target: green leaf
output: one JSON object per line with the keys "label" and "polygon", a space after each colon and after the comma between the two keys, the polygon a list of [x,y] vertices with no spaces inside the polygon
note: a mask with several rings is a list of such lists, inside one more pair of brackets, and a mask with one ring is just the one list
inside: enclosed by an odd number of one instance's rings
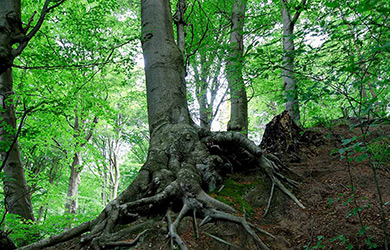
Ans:
{"label": "green leaf", "polygon": [[356,157],[355,161],[357,162],[361,162],[367,159],[368,158],[368,154],[361,154],[360,156]]}
{"label": "green leaf", "polygon": [[340,6],[340,4],[336,1],[327,1],[326,3],[325,1],[325,6],[332,8],[336,8]]}

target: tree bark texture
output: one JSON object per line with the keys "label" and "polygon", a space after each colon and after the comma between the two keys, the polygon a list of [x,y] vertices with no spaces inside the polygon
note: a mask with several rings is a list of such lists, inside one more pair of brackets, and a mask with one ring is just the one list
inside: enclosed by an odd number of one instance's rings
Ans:
{"label": "tree bark texture", "polygon": [[231,99],[231,105],[230,120],[228,124],[228,131],[242,132],[244,134],[248,135],[248,113],[247,109],[248,104],[244,80],[242,71],[243,67],[243,53],[244,49],[243,40],[243,33],[246,4],[246,0],[235,0],[233,6],[231,31],[230,36],[230,53],[227,65],[227,78],[229,86]]}
{"label": "tree bark texture", "polygon": [[17,127],[14,104],[13,103],[13,87],[12,64],[15,57],[12,52],[12,46],[22,33],[20,17],[20,1],[16,0],[0,0],[0,85],[1,125],[0,130],[1,152],[5,176],[4,185],[6,209],[11,213],[19,215],[26,219],[34,220],[29,191],[26,181],[18,144],[16,136]]}
{"label": "tree bark texture", "polygon": [[71,213],[75,214],[77,213],[78,203],[78,187],[80,183],[81,165],[81,153],[79,152],[74,154],[71,166],[70,167],[71,173],[70,171],[70,176],[68,186],[67,198],[65,206],[65,212],[67,213]]}
{"label": "tree bark texture", "polygon": [[200,71],[194,67],[195,78],[196,96],[197,100],[199,104],[199,112],[200,126],[207,130],[211,130],[211,124],[213,117],[212,118],[213,106],[212,102],[209,103],[207,97],[209,85],[207,74],[206,63],[206,55],[201,53],[200,58]]}
{"label": "tree bark texture", "polygon": [[176,12],[173,18],[177,28],[177,44],[180,51],[181,51],[183,55],[184,57],[185,49],[185,30],[184,30],[186,23],[184,17],[187,7],[187,1],[185,0],[179,0],[177,4]]}
{"label": "tree bark texture", "polygon": [[141,13],[142,31],[142,46],[144,54],[145,67],[147,87],[147,100],[148,108],[149,128],[152,136],[155,129],[163,124],[169,123],[173,124],[182,123],[188,123],[192,122],[189,114],[186,96],[185,75],[184,64],[182,54],[174,40],[172,24],[171,9],[168,0],[162,0],[158,1],[142,1]]}
{"label": "tree bark texture", "polygon": [[119,139],[114,139],[110,140],[110,138],[108,142],[109,148],[109,170],[111,186],[110,195],[110,200],[116,199],[117,197],[119,185],[120,177],[120,171],[117,158],[118,158],[118,148],[120,144],[119,143]]}
{"label": "tree bark texture", "polygon": [[[297,81],[295,77],[294,70],[294,56],[295,48],[293,35],[294,33],[294,27],[297,20],[300,14],[300,10],[299,9],[293,18],[292,18],[286,2],[288,0],[281,0],[282,4],[282,8],[281,12],[283,24],[283,61],[282,78],[285,89],[285,97],[286,101],[285,108],[296,124],[300,126],[300,116],[298,96]],[[302,3],[305,4],[305,1]]]}

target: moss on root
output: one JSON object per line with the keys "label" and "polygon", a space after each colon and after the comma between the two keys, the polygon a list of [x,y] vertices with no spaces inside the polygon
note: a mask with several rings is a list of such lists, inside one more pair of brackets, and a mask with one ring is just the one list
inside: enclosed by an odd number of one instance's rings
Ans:
{"label": "moss on root", "polygon": [[245,198],[245,195],[256,186],[265,186],[264,181],[260,179],[255,181],[249,182],[243,182],[237,181],[231,178],[227,178],[223,183],[221,187],[223,187],[222,189],[214,191],[209,195],[214,198],[231,206],[241,213],[245,213],[249,217],[254,214],[254,208],[250,204]]}

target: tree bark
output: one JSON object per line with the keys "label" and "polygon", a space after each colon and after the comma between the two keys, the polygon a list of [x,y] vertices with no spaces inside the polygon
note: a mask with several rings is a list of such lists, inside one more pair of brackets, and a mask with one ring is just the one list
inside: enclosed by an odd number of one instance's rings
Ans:
{"label": "tree bark", "polygon": [[68,186],[67,198],[65,206],[65,212],[68,213],[76,214],[77,213],[78,203],[78,187],[80,183],[81,165],[81,153],[79,152],[74,154],[72,164],[70,167],[71,173],[70,171],[70,176]]}
{"label": "tree bark", "polygon": [[[110,138],[108,142],[109,148],[109,171],[111,183],[110,198],[111,200],[117,198],[119,183],[120,177],[120,173],[119,166],[117,160],[118,155],[117,151],[119,144],[119,139],[116,139],[112,138],[112,141]],[[120,138],[120,134],[119,132],[119,136]]]}
{"label": "tree bark", "polygon": [[103,168],[102,177],[103,182],[102,189],[102,202],[103,206],[106,206],[107,204],[107,185],[108,187],[107,181],[108,183],[107,178],[107,174],[105,170]]}
{"label": "tree bark", "polygon": [[244,49],[243,40],[243,33],[246,4],[246,0],[235,0],[233,6],[231,31],[230,36],[230,53],[227,65],[227,78],[229,86],[231,99],[231,105],[230,120],[228,124],[228,131],[233,131],[240,132],[246,135],[248,134],[248,105],[246,91],[242,73],[243,63],[243,53]]}
{"label": "tree bark", "polygon": [[300,126],[300,116],[298,96],[297,81],[295,77],[294,70],[295,47],[294,42],[293,36],[295,24],[297,21],[301,12],[301,9],[306,2],[306,0],[302,1],[301,5],[294,16],[292,18],[287,5],[287,0],[281,0],[282,4],[282,8],[281,13],[283,24],[283,61],[282,78],[285,89],[285,97],[286,101],[285,108],[296,124]]}
{"label": "tree bark", "polygon": [[147,1],[143,0],[141,9],[142,33],[142,46],[144,54],[146,80],[147,84],[147,103],[148,109],[149,129],[152,136],[154,131],[158,126],[168,123],[174,124],[181,123],[192,123],[189,113],[186,96],[185,75],[184,64],[182,54],[174,40],[170,5],[168,0],[152,1]]}
{"label": "tree bark", "polygon": [[194,71],[195,75],[195,79],[196,97],[199,104],[199,112],[200,126],[206,130],[210,131],[211,127],[211,124],[213,104],[211,103],[209,104],[207,99],[208,89],[209,84],[208,83],[206,65],[206,55],[201,53],[200,58],[200,74],[195,64]]}
{"label": "tree bark", "polygon": [[185,47],[185,30],[184,30],[186,23],[184,19],[184,15],[186,11],[187,6],[186,0],[179,0],[177,4],[176,12],[173,18],[177,28],[177,44],[179,49],[182,53],[184,59]]}
{"label": "tree bark", "polygon": [[26,181],[18,144],[16,136],[17,126],[14,106],[12,96],[14,94],[13,89],[12,64],[14,59],[12,52],[12,46],[15,42],[16,37],[20,36],[22,33],[20,17],[20,1],[2,0],[0,2],[1,9],[0,10],[0,81],[1,121],[0,134],[2,162],[3,162],[5,176],[4,185],[6,209],[11,213],[19,215],[25,219],[34,220],[29,191]]}
{"label": "tree bark", "polygon": [[88,132],[87,130],[84,138],[84,142],[77,141],[81,138],[81,131],[85,131],[87,120],[81,119],[82,111],[80,117],[75,109],[74,124],[72,127],[74,133],[73,136],[77,142],[74,146],[75,150],[70,168],[71,171],[68,186],[67,199],[65,205],[65,213],[71,213],[76,214],[78,206],[78,187],[80,183],[80,177],[82,168],[81,163],[81,154],[80,150],[88,143],[92,136],[94,127],[98,122],[98,118],[94,117],[92,126]]}

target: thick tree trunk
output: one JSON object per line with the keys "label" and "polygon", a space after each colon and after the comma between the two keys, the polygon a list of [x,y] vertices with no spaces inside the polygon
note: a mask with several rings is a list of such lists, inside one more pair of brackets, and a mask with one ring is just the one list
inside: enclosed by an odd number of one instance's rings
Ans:
{"label": "thick tree trunk", "polygon": [[232,24],[230,36],[230,54],[227,65],[227,78],[229,86],[231,99],[231,115],[227,130],[232,131],[240,132],[247,135],[248,133],[248,123],[247,98],[245,86],[242,74],[244,45],[243,44],[243,32],[246,4],[246,0],[235,0],[233,5],[232,20]]}
{"label": "thick tree trunk", "polygon": [[0,90],[1,120],[0,135],[1,147],[2,163],[4,167],[5,178],[4,185],[6,209],[11,213],[19,215],[26,219],[34,220],[29,191],[26,181],[19,150],[18,142],[16,136],[17,129],[15,111],[12,96],[14,94],[13,90],[12,63],[14,59],[12,52],[12,47],[15,37],[21,34],[20,9],[20,1],[2,0],[0,2],[0,68]]}
{"label": "thick tree trunk", "polygon": [[70,167],[71,173],[70,171],[70,176],[68,186],[67,198],[65,206],[65,212],[68,213],[76,214],[77,213],[78,203],[78,187],[80,183],[81,165],[80,167],[81,161],[81,153],[75,153],[74,157],[73,158],[72,164]]}
{"label": "thick tree trunk", "polygon": [[164,124],[191,123],[186,97],[185,74],[183,59],[182,54],[174,40],[172,25],[171,10],[168,0],[152,1],[147,1],[143,0],[141,9],[142,21],[142,45],[144,53],[145,67],[147,86],[149,128],[152,136],[155,129]]}
{"label": "thick tree trunk", "polygon": [[299,16],[299,9],[293,20],[291,17],[289,10],[286,5],[285,0],[281,0],[282,2],[282,8],[281,12],[283,23],[283,61],[282,78],[285,89],[285,97],[286,101],[285,108],[296,124],[300,126],[300,115],[298,98],[297,81],[295,77],[294,70],[294,53],[295,49],[293,37],[295,23]]}

